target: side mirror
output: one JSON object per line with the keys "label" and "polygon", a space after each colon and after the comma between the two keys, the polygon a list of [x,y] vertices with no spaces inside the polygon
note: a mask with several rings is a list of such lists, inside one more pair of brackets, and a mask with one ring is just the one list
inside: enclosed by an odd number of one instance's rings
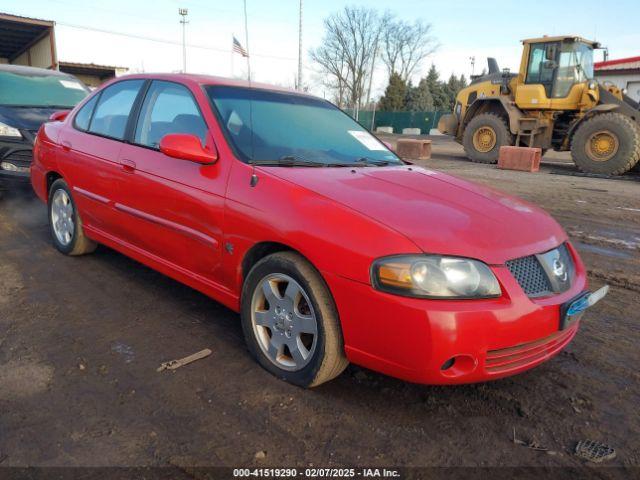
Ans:
{"label": "side mirror", "polygon": [[60,110],[62,111],[57,111],[50,115],[49,120],[50,121],[52,122],[59,121],[61,122],[65,120],[70,112],[69,110]]}
{"label": "side mirror", "polygon": [[160,151],[166,155],[174,158],[186,160],[202,164],[212,164],[217,161],[218,155],[214,147],[213,151],[210,149],[202,146],[201,141],[196,135],[188,134],[168,134],[161,139],[159,147]]}

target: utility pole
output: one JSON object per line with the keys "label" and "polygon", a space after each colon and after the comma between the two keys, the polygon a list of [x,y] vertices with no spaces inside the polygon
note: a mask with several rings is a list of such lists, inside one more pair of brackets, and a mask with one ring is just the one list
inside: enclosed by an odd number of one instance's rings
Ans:
{"label": "utility pole", "polygon": [[302,32],[303,10],[303,0],[299,0],[299,44],[298,73],[297,86],[298,90],[302,90]]}
{"label": "utility pole", "polygon": [[186,18],[188,14],[188,9],[184,8],[179,8],[179,15],[182,17],[180,21],[182,25],[182,35],[183,57],[183,70],[182,68],[183,73],[186,73],[186,25],[188,22]]}
{"label": "utility pole", "polygon": [[474,73],[475,63],[476,59],[475,56],[474,56],[469,57],[469,59],[471,64],[472,72],[471,74],[473,77]]}

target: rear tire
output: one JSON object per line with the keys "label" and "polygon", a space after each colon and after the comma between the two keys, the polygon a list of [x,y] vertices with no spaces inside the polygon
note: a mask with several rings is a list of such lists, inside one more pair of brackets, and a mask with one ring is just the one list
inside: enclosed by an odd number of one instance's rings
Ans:
{"label": "rear tire", "polygon": [[632,169],[640,159],[640,128],[630,117],[617,113],[604,113],[585,120],[578,128],[573,137],[571,144],[571,153],[575,164],[582,172],[612,175],[620,175]]}
{"label": "rear tire", "polygon": [[472,119],[466,127],[463,134],[463,144],[466,154],[473,162],[491,164],[497,163],[500,149],[500,147],[513,145],[514,139],[505,120],[497,114],[491,113],[487,113],[478,115]]}
{"label": "rear tire", "polygon": [[263,258],[252,268],[244,283],[241,300],[241,318],[244,335],[249,351],[260,365],[278,378],[302,387],[314,387],[337,377],[348,365],[336,306],[326,284],[318,272],[306,259],[294,252],[279,252]]}
{"label": "rear tire", "polygon": [[76,256],[91,253],[96,249],[97,245],[94,241],[85,236],[82,226],[82,222],[79,215],[69,187],[63,179],[58,179],[52,184],[49,192],[48,207],[50,232],[52,237],[52,241],[56,249],[65,255]]}

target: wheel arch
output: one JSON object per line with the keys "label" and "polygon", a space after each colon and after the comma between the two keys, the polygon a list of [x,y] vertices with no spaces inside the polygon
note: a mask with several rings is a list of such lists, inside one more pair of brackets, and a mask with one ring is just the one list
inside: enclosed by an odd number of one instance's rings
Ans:
{"label": "wheel arch", "polygon": [[262,259],[269,255],[280,252],[293,252],[298,254],[305,258],[309,263],[313,264],[306,256],[296,249],[283,243],[275,241],[261,241],[256,243],[246,251],[241,262],[240,275],[240,285],[242,285],[253,267],[256,264]]}
{"label": "wheel arch", "polygon": [[516,107],[512,105],[504,98],[500,97],[494,98],[477,99],[470,105],[465,114],[461,127],[460,136],[462,136],[468,124],[475,116],[486,113],[493,113],[502,117],[508,122],[510,130],[512,134],[517,134],[518,130],[518,122],[520,117],[522,117],[522,112]]}
{"label": "wheel arch", "polygon": [[64,177],[58,172],[53,170],[46,173],[44,179],[45,177],[45,194],[47,199],[48,199],[51,187],[54,182],[59,179],[63,179]]}

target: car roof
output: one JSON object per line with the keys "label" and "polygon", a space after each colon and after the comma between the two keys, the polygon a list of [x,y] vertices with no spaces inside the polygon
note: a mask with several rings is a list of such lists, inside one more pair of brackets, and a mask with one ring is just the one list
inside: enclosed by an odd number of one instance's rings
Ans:
{"label": "car roof", "polygon": [[317,98],[313,95],[281,86],[239,79],[234,79],[223,77],[199,74],[169,73],[144,73],[142,74],[129,74],[121,76],[111,81],[110,83],[120,80],[127,79],[138,79],[163,80],[189,84],[219,86],[228,86],[252,88],[254,89],[276,91],[291,94]]}
{"label": "car roof", "polygon": [[71,78],[75,79],[74,76],[66,73],[55,70],[34,67],[28,66],[8,64],[0,64],[0,72],[4,71],[20,75],[31,76],[54,76],[58,77]]}

